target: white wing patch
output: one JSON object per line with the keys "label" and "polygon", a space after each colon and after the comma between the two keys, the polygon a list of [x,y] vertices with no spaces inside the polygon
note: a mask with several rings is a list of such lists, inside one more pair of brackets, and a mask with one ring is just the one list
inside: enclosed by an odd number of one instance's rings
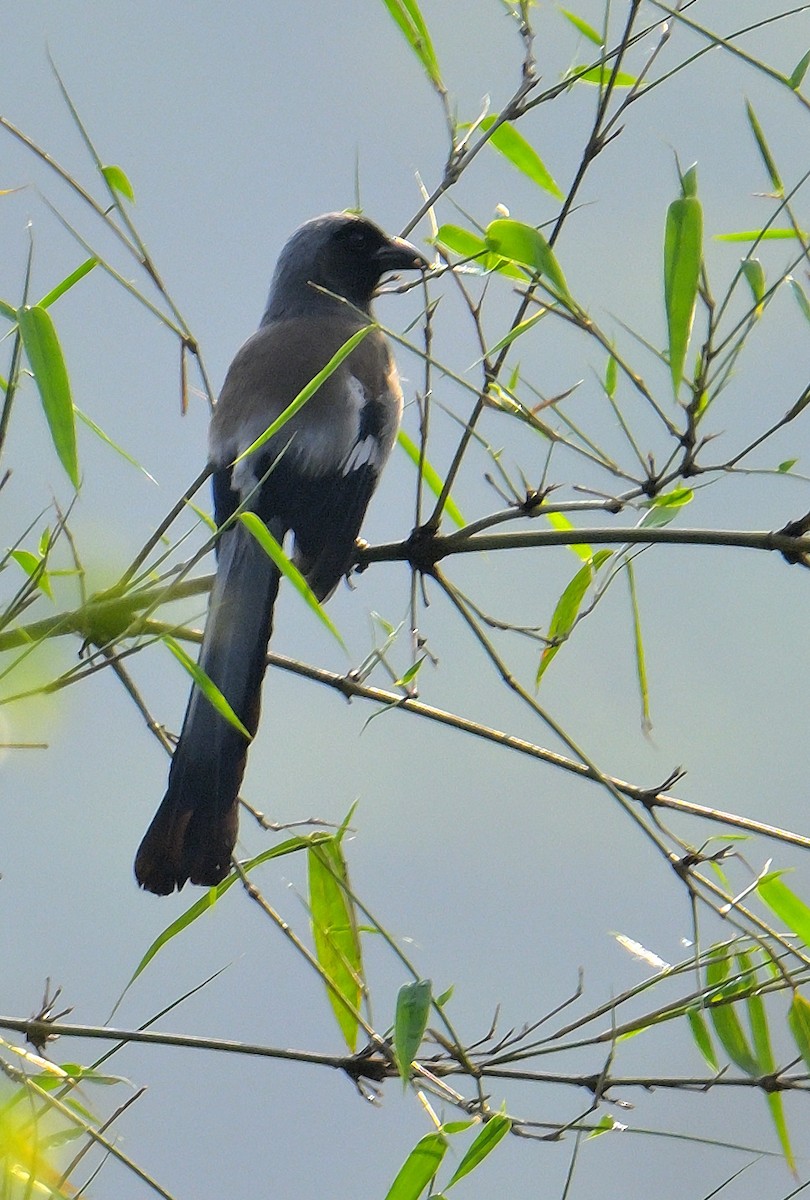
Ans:
{"label": "white wing patch", "polygon": [[345,477],[355,470],[367,465],[378,471],[380,467],[381,455],[379,441],[370,435],[355,444],[344,464],[342,473]]}

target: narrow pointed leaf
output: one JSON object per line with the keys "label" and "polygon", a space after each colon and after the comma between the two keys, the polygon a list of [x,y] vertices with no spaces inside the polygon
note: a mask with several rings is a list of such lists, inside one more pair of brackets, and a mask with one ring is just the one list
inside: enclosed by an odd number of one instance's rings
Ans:
{"label": "narrow pointed leaf", "polygon": [[430,980],[420,980],[404,985],[400,988],[397,999],[394,1027],[394,1044],[395,1056],[400,1075],[405,1084],[410,1077],[411,1066],[421,1044],[430,1011],[432,995],[432,985]]}
{"label": "narrow pointed leaf", "polygon": [[604,379],[604,388],[607,395],[612,398],[615,396],[617,381],[617,374],[618,370],[617,361],[614,355],[610,354],[606,363]]}
{"label": "narrow pointed leaf", "polygon": [[76,490],[80,485],[73,407],[68,374],[61,348],[52,319],[44,308],[35,306],[18,309],[17,319],[24,346],[38,389],[53,443],[61,463]]}
{"label": "narrow pointed leaf", "polygon": [[428,30],[416,0],[382,0],[403,35],[422,65],[426,73],[438,90],[443,93],[445,92],[437,59]]}
{"label": "narrow pointed leaf", "polygon": [[810,946],[810,909],[783,881],[777,871],[766,875],[761,879],[756,889],[759,896],[785,924],[794,933],[803,941],[806,946]]}
{"label": "narrow pointed leaf", "polygon": [[277,568],[340,644],[345,647],[343,638],[310,587],[303,575],[285,553],[281,546],[258,515],[251,512],[244,512],[239,515],[240,520],[275,564]]}
{"label": "narrow pointed leaf", "polygon": [[558,652],[563,641],[572,630],[587,591],[601,565],[612,555],[612,551],[604,550],[597,552],[576,574],[569,583],[558,600],[548,631],[549,640],[560,639],[557,644],[546,646],[541,655],[535,682],[538,687],[546,670]]}
{"label": "narrow pointed leaf", "polygon": [[360,329],[345,342],[326,364],[298,394],[285,409],[257,439],[238,456],[233,466],[257,451],[271,438],[306,404],[322,385],[372,330],[377,328],[376,324],[372,323]]}
{"label": "narrow pointed leaf", "polygon": [[39,301],[39,308],[48,308],[57,300],[98,265],[98,260],[92,256],[83,263],[58,284]]}
{"label": "narrow pointed leaf", "polygon": [[34,580],[37,586],[51,599],[53,598],[49,574],[45,568],[45,564],[42,558],[26,550],[18,549],[10,551],[10,557],[15,560],[29,578]]}
{"label": "narrow pointed leaf", "polygon": [[[443,486],[443,479],[426,457],[422,463],[422,478],[429,489],[436,497],[440,496]],[[400,430],[397,439],[399,445],[414,465],[419,466],[420,457],[419,448],[404,430]],[[444,510],[452,521],[460,528],[466,524],[464,517],[454,500],[448,495]]]}
{"label": "narrow pointed leaf", "polygon": [[418,1200],[439,1169],[447,1148],[447,1143],[442,1133],[431,1133],[422,1138],[409,1154],[386,1195],[385,1200]]}
{"label": "narrow pointed leaf", "polygon": [[694,497],[694,493],[692,489],[681,487],[660,495],[648,502],[648,511],[639,523],[641,528],[660,528],[669,524],[678,514],[681,508],[692,501]]}
{"label": "narrow pointed leaf", "polygon": [[511,1121],[504,1114],[496,1114],[484,1125],[463,1157],[445,1189],[446,1192],[459,1180],[473,1171],[495,1148],[502,1139],[511,1131]]}
{"label": "narrow pointed leaf", "polygon": [[782,181],[762,129],[750,102],[746,101],[746,110],[749,123],[768,174],[774,191],[778,195],[782,195],[784,190]]}
{"label": "narrow pointed leaf", "polygon": [[642,713],[642,729],[648,732],[652,729],[652,724],[650,712],[649,689],[640,613],[635,582],[633,563],[628,558],[626,567],[631,603],[636,669]]}
{"label": "narrow pointed leaf", "polygon": [[710,1069],[714,1072],[719,1071],[719,1063],[712,1042],[708,1026],[703,1015],[703,1011],[697,1008],[689,1008],[686,1013],[687,1018],[694,1041],[699,1051]]}
{"label": "narrow pointed leaf", "polygon": [[793,277],[789,276],[787,281],[803,315],[808,322],[810,322],[810,302],[801,284]]}
{"label": "narrow pointed leaf", "polygon": [[548,242],[542,233],[532,226],[510,219],[497,219],[489,224],[486,231],[486,243],[493,252],[503,257],[530,267],[537,274],[545,278],[549,285],[564,299],[573,303],[564,275]]}
{"label": "narrow pointed leaf", "polygon": [[575,78],[573,81],[605,87],[610,83],[615,88],[629,88],[635,86],[638,82],[638,78],[623,72],[618,72],[614,75],[611,67],[604,64],[596,67],[587,68],[583,65],[573,67],[567,74]]}
{"label": "narrow pointed leaf", "polygon": [[153,483],[157,482],[153,476],[132,456],[111,438],[84,412],[74,406],[75,415],[103,442],[130,464],[140,471]]}
{"label": "narrow pointed leaf", "polygon": [[800,60],[794,69],[789,78],[790,87],[794,90],[798,90],[802,83],[810,63],[810,51],[808,51]]}
{"label": "narrow pointed leaf", "polygon": [[737,242],[779,240],[791,240],[800,239],[805,242],[810,237],[810,233],[804,230],[797,230],[793,228],[775,228],[771,227],[766,230],[759,230],[737,231],[725,234],[714,234],[714,240],[724,242]]}
{"label": "narrow pointed leaf", "polygon": [[[561,201],[563,194],[535,149],[511,123],[507,121],[498,126],[489,139],[490,144],[496,149],[514,166],[542,189]],[[491,128],[497,119],[497,113],[484,118],[480,123],[480,128],[485,132]]]}
{"label": "narrow pointed leaf", "polygon": [[728,999],[736,985],[725,992],[719,989],[723,981],[729,977],[730,961],[725,947],[716,947],[708,959],[706,970],[706,987],[716,991],[709,1001],[707,1008],[718,1039],[729,1058],[748,1075],[759,1074],[756,1060],[743,1030],[738,1014],[737,1003]]}
{"label": "narrow pointed leaf", "polygon": [[666,223],[664,251],[664,291],[669,343],[669,359],[674,392],[678,395],[690,338],[698,291],[702,253],[702,207],[695,196],[681,196],[669,206]]}
{"label": "narrow pointed leaf", "polygon": [[595,45],[599,47],[604,46],[604,40],[603,36],[579,16],[567,9],[561,8],[560,12],[579,32]]}
{"label": "narrow pointed leaf", "polygon": [[754,299],[756,315],[761,317],[763,310],[763,299],[766,289],[766,282],[764,270],[759,259],[742,259],[741,266],[742,272],[751,290]]}
{"label": "narrow pointed leaf", "polygon": [[118,165],[110,165],[101,167],[102,173],[107,183],[111,190],[117,194],[122,196],[131,203],[134,203],[135,199],[134,191],[130,181],[124,171]]}
{"label": "narrow pointed leaf", "polygon": [[360,939],[353,902],[342,884],[348,884],[348,871],[339,838],[331,838],[312,847],[308,854],[309,903],[312,929],[317,960],[329,978],[351,1007],[352,1013],[335,995],[331,988],[327,988],[329,1001],[350,1052],[356,1051],[359,1023],[353,1013],[359,1011],[363,993],[363,969]]}
{"label": "narrow pointed leaf", "polygon": [[248,741],[252,740],[251,735],[221,691],[199,665],[174,638],[167,634],[162,639],[170,651],[178,660],[191,677],[194,683],[212,706],[226,722],[238,730]]}
{"label": "narrow pointed leaf", "polygon": [[[547,514],[546,518],[549,524],[555,529],[559,531],[574,531],[575,527],[571,521],[562,513],[552,513]],[[593,550],[592,546],[586,543],[575,543],[569,544],[567,548],[584,562],[589,563],[593,558]]]}
{"label": "narrow pointed leaf", "polygon": [[810,1071],[810,1002],[799,991],[794,991],[793,997],[788,1015],[788,1024],[799,1052],[806,1066]]}

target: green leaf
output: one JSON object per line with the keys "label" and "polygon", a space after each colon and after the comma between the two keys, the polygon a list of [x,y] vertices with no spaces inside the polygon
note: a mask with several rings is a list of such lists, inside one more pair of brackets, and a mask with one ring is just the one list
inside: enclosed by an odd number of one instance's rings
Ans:
{"label": "green leaf", "polygon": [[564,8],[559,8],[561,13],[581,34],[598,47],[604,46],[604,37],[580,17],[576,14]]}
{"label": "green leaf", "polygon": [[588,1135],[588,1141],[603,1135],[608,1132],[612,1132],[617,1127],[617,1123],[614,1117],[610,1113],[605,1113],[597,1124]]}
{"label": "green leaf", "polygon": [[535,682],[538,687],[543,675],[559,650],[562,643],[572,630],[587,591],[600,567],[614,553],[609,550],[600,550],[579,570],[569,583],[558,600],[549,628],[548,635],[549,640],[557,643],[546,646],[541,655]]}
{"label": "green leaf", "polygon": [[788,1024],[800,1054],[806,1066],[810,1070],[810,1002],[798,990],[794,990],[791,1006],[788,1015]]}
{"label": "green leaf", "polygon": [[229,724],[238,730],[249,742],[253,739],[251,735],[220,690],[199,665],[174,638],[167,634],[162,639],[170,651],[178,660],[191,677],[194,683],[219,715]]}
{"label": "green leaf", "polygon": [[791,276],[787,276],[787,281],[803,315],[808,322],[810,322],[810,303],[799,281]]}
{"label": "green leaf", "polygon": [[447,1143],[442,1133],[431,1133],[422,1138],[411,1151],[397,1175],[384,1200],[418,1200],[438,1170],[447,1149]]}
{"label": "green leaf", "polygon": [[10,550],[10,557],[16,561],[26,575],[30,579],[53,601],[53,595],[49,575],[46,568],[45,559],[25,549]]}
{"label": "green leaf", "polygon": [[810,64],[810,51],[808,51],[800,60],[789,77],[789,84],[792,89],[796,91],[800,87],[808,68]]}
{"label": "green leaf", "polygon": [[784,190],[782,181],[761,127],[751,104],[746,100],[746,111],[748,120],[775,193],[781,197]]}
{"label": "green leaf", "polygon": [[681,487],[660,495],[645,503],[648,511],[639,524],[643,528],[660,528],[666,526],[678,515],[680,508],[692,501],[695,495],[691,488]]}
{"label": "green leaf", "polygon": [[[308,856],[309,904],[313,936],[317,960],[340,995],[327,988],[328,997],[339,1026],[351,1054],[356,1050],[359,1025],[357,1017],[363,994],[363,969],[361,947],[354,905],[344,885],[348,885],[348,870],[339,837],[333,837],[310,848]],[[351,1009],[341,1002],[339,995],[346,1000]]]}
{"label": "green leaf", "polygon": [[629,88],[635,86],[638,82],[637,77],[619,71],[614,75],[611,67],[605,64],[587,69],[584,65],[575,66],[568,71],[568,77],[575,77],[573,82],[598,85],[604,88],[609,84],[617,88]]}
{"label": "green leaf", "polygon": [[83,263],[58,284],[39,301],[39,308],[48,308],[57,300],[98,265],[98,260],[92,256]]}
{"label": "green leaf", "polygon": [[15,324],[17,320],[17,308],[5,301],[0,300],[0,313]]}
{"label": "green leaf", "polygon": [[144,466],[113,440],[86,414],[74,406],[75,415],[104,443],[117,453],[126,461],[140,471],[153,483],[157,482]]}
{"label": "green leaf", "polygon": [[800,459],[795,458],[784,461],[778,465],[777,469],[779,473],[789,473],[799,460]]}
{"label": "green leaf", "polygon": [[80,484],[73,407],[68,374],[61,348],[52,320],[46,310],[40,306],[26,307],[17,310],[17,319],[23,343],[38,389],[53,443],[61,463],[76,490]]}
{"label": "green leaf", "polygon": [[[422,463],[422,478],[429,489],[436,497],[440,496],[443,486],[443,480],[426,457]],[[417,445],[404,430],[400,429],[397,439],[399,445],[414,465],[418,467],[420,462],[420,453]],[[448,495],[444,510],[452,521],[459,527],[463,527],[466,523],[463,515],[451,496]]]}
{"label": "green leaf", "polygon": [[710,1033],[702,1011],[696,1007],[687,1008],[686,1015],[696,1046],[710,1069],[714,1072],[719,1072],[719,1063],[712,1042]]}
{"label": "green leaf", "polygon": [[271,438],[307,403],[323,384],[362,341],[377,327],[373,322],[359,330],[345,342],[326,364],[298,394],[285,409],[258,438],[237,457],[232,465],[237,464],[257,451]]}
{"label": "green leaf", "polygon": [[486,243],[495,254],[530,267],[537,275],[543,276],[554,291],[569,303],[573,303],[564,275],[548,242],[540,231],[529,225],[510,219],[497,219],[489,224],[486,230]]}
{"label": "green leaf", "polygon": [[440,996],[435,999],[435,1004],[440,1008],[446,1005],[452,997],[455,985],[452,985],[444,991]]}
{"label": "green leaf", "polygon": [[429,33],[416,0],[382,0],[385,6],[396,23],[430,79],[441,94],[445,92],[438,63]]}
{"label": "green leaf", "polygon": [[669,359],[674,392],[677,399],[692,328],[698,291],[702,253],[702,211],[700,203],[695,196],[681,196],[669,206],[666,223],[664,250],[664,290],[669,342]]}
{"label": "green leaf", "polygon": [[618,368],[617,361],[614,355],[610,354],[606,364],[604,378],[604,388],[606,393],[610,398],[614,398],[617,384],[617,374]]}
{"label": "green leaf", "polygon": [[756,1059],[749,1045],[738,1016],[736,1004],[727,998],[734,992],[719,990],[719,985],[729,976],[730,966],[727,947],[714,947],[710,954],[706,969],[706,986],[715,991],[707,1006],[717,1037],[730,1059],[748,1075],[759,1075]]}
{"label": "green leaf", "polygon": [[771,227],[766,230],[758,230],[740,231],[724,234],[714,234],[714,240],[725,242],[737,242],[799,239],[805,242],[810,236],[809,232],[792,228],[775,228]]}
{"label": "green leaf", "polygon": [[423,655],[408,667],[408,668],[395,682],[394,686],[405,688],[416,677],[428,655]]}
{"label": "green leaf", "polygon": [[[575,527],[571,521],[562,513],[551,512],[545,517],[550,525],[555,529],[559,531],[574,531]],[[569,544],[567,548],[584,562],[589,563],[593,557],[593,547],[586,543],[580,543],[576,544]]]}
{"label": "green leaf", "polygon": [[344,640],[300,571],[288,557],[281,546],[258,515],[252,512],[241,512],[239,519],[274,563],[280,572],[289,582],[338,642],[345,648]]}
{"label": "green leaf", "polygon": [[810,946],[810,908],[782,881],[780,872],[772,872],[764,876],[759,882],[756,889],[759,896],[794,934],[800,937],[806,946]]}
{"label": "green leaf", "polygon": [[548,315],[548,310],[544,307],[532,316],[521,321],[497,342],[487,350],[490,356],[498,354],[500,350],[511,344],[514,340],[527,332]]}
{"label": "green leaf", "polygon": [[511,278],[526,282],[526,274],[517,267],[496,255],[492,254],[483,238],[468,230],[453,224],[441,225],[432,241],[464,259],[475,259],[483,274],[495,270]]}
{"label": "green leaf", "polygon": [[[221,883],[209,889],[182,914],[167,926],[150,945],[140,961],[116,1003],[111,1015],[115,1013],[127,991],[161,949],[170,941],[210,909],[240,877],[232,871]],[[331,835],[318,833],[305,836],[297,835],[243,863],[242,868],[248,874],[256,867],[270,860],[307,849],[322,841],[331,839]]]}
{"label": "green leaf", "polygon": [[762,301],[766,290],[766,282],[764,270],[759,260],[748,258],[741,261],[741,270],[751,290],[754,299],[756,315],[761,316],[763,309]]}
{"label": "green leaf", "polygon": [[[563,194],[534,148],[509,121],[501,123],[491,136],[488,142],[520,171],[542,189],[562,202]],[[484,118],[480,123],[481,130],[486,133],[497,120],[497,113]]]}
{"label": "green leaf", "polygon": [[462,1178],[472,1172],[495,1148],[498,1144],[511,1130],[511,1121],[504,1114],[495,1114],[484,1126],[477,1135],[462,1159],[446,1187],[446,1191]]}
{"label": "green leaf", "polygon": [[639,604],[636,589],[633,562],[629,558],[626,563],[627,575],[631,602],[636,670],[642,709],[642,728],[646,731],[652,730],[652,723],[650,713],[649,690]]}
{"label": "green leaf", "polygon": [[430,980],[418,980],[402,986],[399,991],[397,999],[394,1027],[394,1044],[395,1056],[399,1072],[404,1084],[408,1082],[411,1072],[411,1064],[416,1056],[424,1034],[432,1001],[432,985]]}
{"label": "green leaf", "polygon": [[101,171],[110,189],[115,193],[122,196],[133,204],[135,200],[134,191],[130,181],[124,171],[119,166],[113,165],[102,166]]}

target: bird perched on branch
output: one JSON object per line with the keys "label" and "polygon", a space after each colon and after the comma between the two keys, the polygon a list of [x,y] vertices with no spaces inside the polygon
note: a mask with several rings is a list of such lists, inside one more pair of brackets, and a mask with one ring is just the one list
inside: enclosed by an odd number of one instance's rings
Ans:
{"label": "bird perched on branch", "polygon": [[[370,331],[290,420],[248,457],[240,458],[352,337],[369,324],[371,300],[383,274],[427,267],[426,259],[406,241],[388,236],[364,217],[329,213],[303,224],[291,237],[280,254],[260,328],[240,349],[229,369],[210,426],[209,461],[212,468],[218,563],[199,662],[253,738],[259,721],[261,685],[281,573],[238,514],[256,513],[279,544],[290,531],[294,536],[294,561],[319,600],[326,600],[352,565],[356,539],[368,504],[396,437],[403,397],[390,347],[378,328]],[[238,830],[238,795],[250,740],[218,712],[195,683],[190,696],[165,795],[136,855],[135,874],[141,887],[166,895],[186,884],[215,885],[227,875]]]}

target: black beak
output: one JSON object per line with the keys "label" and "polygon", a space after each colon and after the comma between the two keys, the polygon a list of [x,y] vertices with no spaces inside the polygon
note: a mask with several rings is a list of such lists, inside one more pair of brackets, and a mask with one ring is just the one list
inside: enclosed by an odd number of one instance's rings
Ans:
{"label": "black beak", "polygon": [[413,245],[401,238],[392,237],[376,252],[375,258],[380,267],[381,271],[414,270],[426,270],[430,265],[427,260]]}

